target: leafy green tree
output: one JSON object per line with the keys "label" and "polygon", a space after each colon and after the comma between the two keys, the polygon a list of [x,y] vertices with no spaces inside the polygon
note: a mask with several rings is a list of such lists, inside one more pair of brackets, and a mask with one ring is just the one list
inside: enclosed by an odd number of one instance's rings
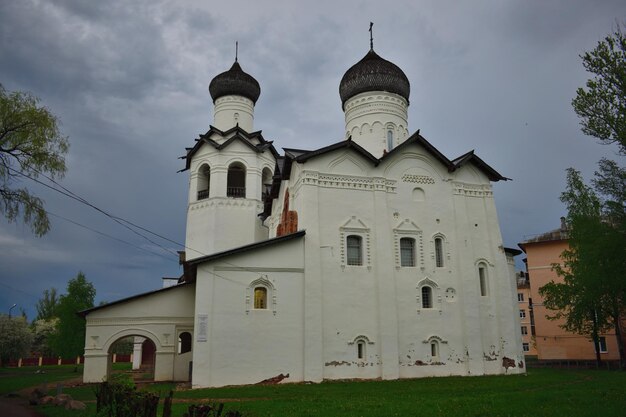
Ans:
{"label": "leafy green tree", "polygon": [[[624,365],[624,349],[620,324],[626,312],[626,187],[626,170],[613,160],[601,159],[591,187],[585,185],[580,173],[572,168],[568,170],[566,191],[560,197],[568,208],[569,248],[561,256],[563,264],[553,265],[554,269],[563,279],[562,283],[550,283],[540,289],[546,306],[556,311],[552,317],[565,319],[564,329],[591,336],[595,343],[597,360],[599,360],[598,333],[614,327],[621,361]],[[603,144],[617,144],[620,155],[626,155],[626,38],[618,24],[617,29],[598,43],[594,49],[581,55],[583,66],[593,76],[586,82],[586,88],[579,88],[571,104],[579,117],[583,133],[596,138]]]}
{"label": "leafy green tree", "polygon": [[44,290],[42,298],[39,299],[36,305],[37,315],[35,320],[49,320],[56,317],[59,300],[56,288],[52,288]]}
{"label": "leafy green tree", "polygon": [[84,353],[86,325],[85,319],[76,314],[78,312],[93,307],[96,291],[92,283],[87,280],[82,272],[79,272],[77,277],[68,281],[67,290],[66,294],[60,296],[57,312],[59,322],[56,333],[54,333],[50,339],[50,345],[53,351],[65,358],[75,357]]}
{"label": "leafy green tree", "polygon": [[567,219],[569,248],[561,254],[562,264],[554,264],[553,268],[559,276],[563,278],[562,282],[550,282],[539,289],[545,307],[555,312],[547,317],[552,320],[564,320],[563,328],[569,331],[590,336],[596,347],[596,360],[600,363],[599,342],[599,333],[607,331],[614,326],[612,319],[612,309],[615,284],[609,275],[613,273],[610,262],[606,262],[606,257],[616,250],[612,245],[613,229],[603,221],[601,201],[592,188],[585,184],[579,172],[571,168],[568,170],[566,191],[561,195],[561,200],[567,205],[568,213]]}
{"label": "leafy green tree", "polygon": [[29,351],[33,338],[28,326],[27,320],[22,317],[16,317],[10,318],[6,315],[0,315],[0,361],[2,366],[6,366],[10,360],[17,359],[26,355]]}
{"label": "leafy green tree", "polygon": [[57,118],[46,108],[39,105],[39,99],[29,93],[19,92],[7,92],[0,83],[0,211],[8,221],[12,222],[21,217],[24,222],[29,225],[36,236],[43,236],[51,227],[41,199],[33,195],[25,188],[17,188],[13,186],[26,176],[36,178],[40,175],[46,175],[52,178],[61,178],[66,170],[64,157],[69,147],[67,138],[60,133]]}
{"label": "leafy green tree", "polygon": [[617,143],[622,154],[626,153],[626,37],[619,26],[614,32],[598,43],[595,49],[585,53],[581,56],[584,68],[595,76],[586,82],[586,88],[577,88],[577,94],[572,103],[574,109],[580,119],[583,133],[598,139],[603,143]]}

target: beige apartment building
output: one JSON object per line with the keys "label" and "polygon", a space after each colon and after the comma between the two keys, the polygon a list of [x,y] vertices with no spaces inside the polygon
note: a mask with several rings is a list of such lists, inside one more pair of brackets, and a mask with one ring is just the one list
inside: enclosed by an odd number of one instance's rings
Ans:
{"label": "beige apartment building", "polygon": [[[528,302],[520,302],[520,316],[522,332],[525,325],[534,323],[534,329],[528,329],[530,333],[534,333],[534,341],[537,358],[541,360],[595,360],[595,351],[593,342],[585,335],[580,335],[566,331],[559,326],[565,322],[561,320],[549,320],[545,317],[554,313],[544,307],[542,298],[539,293],[539,289],[550,281],[558,282],[562,280],[552,268],[553,264],[562,262],[560,256],[563,251],[568,248],[568,233],[563,217],[560,228],[542,234],[529,239],[519,244],[520,248],[527,254],[526,264],[527,268],[528,288],[520,288],[518,279],[518,301],[521,297],[528,298]],[[615,331],[600,335],[600,346],[601,360],[619,360],[619,354],[615,335]],[[530,350],[526,354],[531,355]]]}

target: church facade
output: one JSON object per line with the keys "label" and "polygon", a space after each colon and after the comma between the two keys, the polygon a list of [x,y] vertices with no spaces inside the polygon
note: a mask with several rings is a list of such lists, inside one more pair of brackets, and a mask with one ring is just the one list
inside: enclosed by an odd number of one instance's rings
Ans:
{"label": "church facade", "polygon": [[154,380],[190,380],[194,388],[257,383],[271,378],[291,382],[352,378],[389,379],[452,375],[480,375],[524,372],[513,257],[520,251],[504,249],[490,182],[507,180],[472,151],[450,160],[417,132],[408,133],[409,81],[403,71],[371,50],[343,75],[339,90],[345,117],[345,140],[314,150],[284,148],[282,154],[254,128],[254,108],[261,91],[258,82],[236,63],[211,81],[209,88],[214,104],[214,124],[186,150],[184,170],[190,173],[184,272],[177,285],[83,311],[87,323],[84,381],[97,382],[107,378],[110,367],[111,344],[123,337],[140,336],[154,343]]}

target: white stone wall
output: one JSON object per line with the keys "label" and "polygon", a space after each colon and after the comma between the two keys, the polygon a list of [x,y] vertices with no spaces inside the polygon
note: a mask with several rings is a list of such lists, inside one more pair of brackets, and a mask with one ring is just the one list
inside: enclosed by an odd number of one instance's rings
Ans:
{"label": "white stone wall", "polygon": [[[502,357],[514,359],[518,364],[523,358],[512,296],[512,276],[504,254],[491,187],[485,175],[471,165],[451,174],[421,148],[416,146],[375,167],[351,151],[337,152],[319,157],[294,167],[290,181],[284,183],[284,188],[289,187],[292,200],[290,207],[298,212],[300,229],[306,229],[305,287],[305,304],[314,314],[307,316],[305,363],[305,380],[318,380],[325,378],[392,378],[444,375],[474,375],[508,372],[502,366]],[[362,235],[364,244],[364,266],[345,266],[345,238],[347,233]],[[399,266],[399,237],[414,236],[418,244],[417,266],[410,268]],[[444,267],[435,267],[434,236],[444,237]],[[421,287],[425,283],[433,288],[433,309],[421,309]],[[480,261],[486,266],[489,290],[487,296],[480,296],[478,269]],[[366,359],[360,361],[356,356],[356,340],[366,340]],[[268,222],[275,229],[282,205],[282,193]],[[434,359],[429,352],[432,340],[439,343],[439,355]],[[516,366],[508,373],[524,371]],[[321,355],[323,366],[317,365]]]}
{"label": "white stone wall", "polygon": [[[251,384],[282,374],[290,374],[286,382],[302,381],[305,348],[303,335],[307,322],[304,309],[303,240],[300,238],[200,265],[197,275],[193,378],[193,387],[223,386],[233,384]],[[254,309],[254,291],[255,286],[265,286],[268,290],[268,309]]]}

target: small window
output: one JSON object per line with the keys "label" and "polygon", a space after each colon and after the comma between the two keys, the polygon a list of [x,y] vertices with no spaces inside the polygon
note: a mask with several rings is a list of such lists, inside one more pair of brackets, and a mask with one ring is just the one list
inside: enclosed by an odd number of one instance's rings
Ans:
{"label": "small window", "polygon": [[527,326],[521,326],[521,334],[523,335],[527,335],[528,333]]}
{"label": "small window", "polygon": [[427,309],[429,309],[433,307],[432,298],[432,291],[431,287],[427,286],[423,286],[421,291],[422,295],[422,308]]}
{"label": "small window", "polygon": [[256,287],[254,290],[254,308],[257,309],[267,309],[267,289],[264,287]]}
{"label": "small window", "polygon": [[235,162],[228,167],[227,178],[227,196],[235,198],[246,198],[246,170],[244,166],[240,162]]}
{"label": "small window", "polygon": [[210,182],[210,167],[204,163],[200,169],[198,173],[197,184],[197,200],[201,200],[209,198]]}
{"label": "small window", "polygon": [[487,283],[486,270],[485,266],[481,265],[478,269],[479,275],[480,291],[480,295],[484,297],[488,295],[488,288]]}
{"label": "small window", "polygon": [[518,302],[523,302],[524,300],[524,295],[523,293],[519,293],[517,294],[518,300]]}
{"label": "small window", "polygon": [[415,267],[415,240],[411,238],[400,238],[400,247],[401,267]]}
{"label": "small window", "polygon": [[390,128],[388,131],[387,129],[387,150],[390,151],[393,149],[393,132]]}
{"label": "small window", "polygon": [[365,343],[364,341],[360,341],[356,343],[357,351],[357,357],[359,360],[363,360],[365,357]]}
{"label": "small window", "polygon": [[443,245],[443,239],[439,237],[438,237],[434,239],[435,249],[435,253],[436,267],[442,267],[444,266]]}
{"label": "small window", "polygon": [[608,351],[606,341],[606,337],[602,337],[604,336],[600,337],[599,338],[599,352],[602,353],[607,353]]}
{"label": "small window", "polygon": [[179,334],[178,349],[179,347],[178,352],[180,354],[186,353],[191,351],[192,347],[192,340],[191,333],[187,332],[183,332]]}
{"label": "small window", "polygon": [[438,358],[439,356],[439,351],[438,342],[436,341],[432,341],[430,345],[431,349],[431,357],[434,358]]}
{"label": "small window", "polygon": [[359,266],[363,264],[362,255],[362,238],[359,236],[353,235],[348,236],[346,241],[347,245],[347,264],[354,266]]}
{"label": "small window", "polygon": [[526,318],[526,311],[524,309],[520,309],[519,312],[520,319],[521,318]]}
{"label": "small window", "polygon": [[529,344],[530,343],[524,343],[522,344],[523,350],[524,352],[528,352],[530,351]]}

